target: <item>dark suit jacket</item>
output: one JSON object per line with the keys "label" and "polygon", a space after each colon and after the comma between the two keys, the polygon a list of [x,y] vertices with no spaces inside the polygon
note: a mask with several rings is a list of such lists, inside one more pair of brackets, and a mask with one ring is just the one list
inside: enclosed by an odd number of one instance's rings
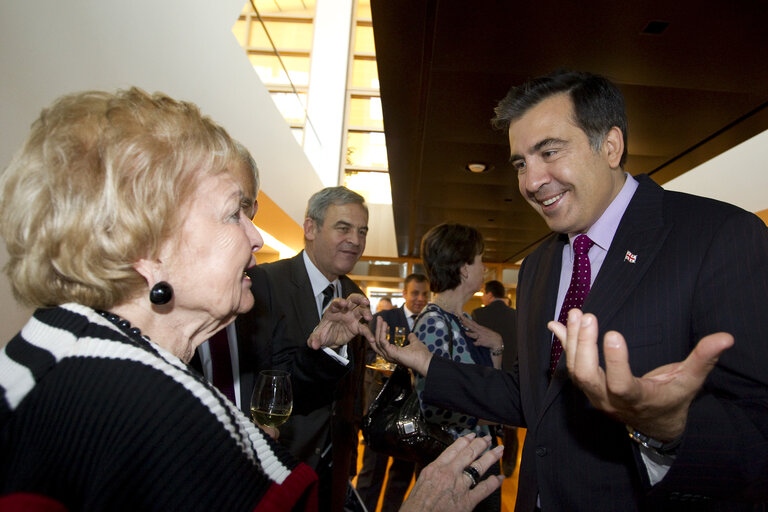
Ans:
{"label": "dark suit jacket", "polygon": [[502,336],[504,347],[504,351],[502,357],[502,368],[510,371],[517,360],[517,326],[516,311],[500,300],[494,300],[484,307],[478,308],[472,311],[472,317],[480,324],[498,333]]}
{"label": "dark suit jacket", "polygon": [[[319,466],[323,450],[332,442],[334,510],[339,509],[339,493],[345,493],[349,475],[354,469],[353,460],[356,453],[358,428],[362,417],[362,370],[364,366],[364,340],[355,337],[347,346],[350,363],[345,367],[322,351],[311,350],[307,345],[308,337],[319,322],[316,301],[304,263],[303,252],[291,258],[260,266],[267,274],[279,309],[285,316],[285,328],[278,338],[273,339],[273,367],[290,371],[294,392],[294,408],[291,417],[280,429],[280,441],[296,456],[316,469],[323,480],[326,469]],[[344,275],[340,279],[343,297],[363,291],[348,278]]]}
{"label": "dark suit jacket", "polygon": [[[256,377],[260,371],[271,368],[272,362],[272,340],[280,337],[284,324],[283,317],[270,314],[276,310],[271,289],[266,273],[260,267],[253,267],[247,271],[252,281],[251,290],[255,298],[254,306],[250,312],[237,317],[235,324],[238,347],[238,359],[240,375],[240,387],[241,409],[246,416],[250,418],[250,400]],[[202,373],[202,366],[196,350],[190,365]]]}
{"label": "dark suit jacket", "polygon": [[[471,365],[453,365],[443,358],[433,358],[427,378],[426,399],[438,405],[451,406],[490,420],[528,427],[523,450],[516,510],[533,511],[538,493],[543,510],[593,511],[670,510],[751,510],[735,500],[767,501],[768,493],[768,302],[768,228],[755,216],[731,205],[684,194],[664,191],[644,175],[622,219],[605,260],[582,309],[597,315],[601,337],[607,330],[617,330],[626,337],[633,374],[641,375],[659,366],[684,359],[703,336],[720,330],[732,333],[736,344],[724,353],[689,410],[686,429],[674,463],[662,481],[651,489],[635,443],[628,438],[624,425],[595,410],[583,393],[570,382],[562,358],[550,384],[547,378],[551,334],[545,326],[554,316],[564,236],[552,236],[525,260],[519,274],[518,293],[519,363],[509,374]],[[624,259],[628,251],[637,256],[635,264]]]}
{"label": "dark suit jacket", "polygon": [[[386,322],[389,328],[389,333],[390,339],[394,339],[394,331],[395,327],[404,327],[406,332],[406,336],[411,332],[403,307],[401,307],[379,312],[374,315],[371,324],[372,333],[374,332],[379,318]],[[373,352],[369,346],[368,349]]]}

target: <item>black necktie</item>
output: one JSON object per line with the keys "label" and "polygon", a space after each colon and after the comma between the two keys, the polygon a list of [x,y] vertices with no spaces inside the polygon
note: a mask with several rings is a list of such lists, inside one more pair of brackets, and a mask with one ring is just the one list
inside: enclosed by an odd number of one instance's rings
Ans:
{"label": "black necktie", "polygon": [[335,288],[333,284],[329,284],[322,292],[323,296],[323,300],[321,309],[321,313],[325,311],[326,308],[330,302],[334,298],[335,292]]}

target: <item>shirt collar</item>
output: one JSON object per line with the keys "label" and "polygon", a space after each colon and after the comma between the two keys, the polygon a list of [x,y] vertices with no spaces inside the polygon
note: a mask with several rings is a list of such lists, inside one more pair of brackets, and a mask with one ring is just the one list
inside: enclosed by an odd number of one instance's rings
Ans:
{"label": "shirt collar", "polygon": [[329,284],[333,284],[336,291],[336,296],[340,296],[339,289],[339,278],[333,281],[329,281],[314,264],[309,257],[306,251],[302,251],[303,258],[308,275],[312,288],[314,296],[317,296],[325,290]]}
{"label": "shirt collar", "polygon": [[[607,251],[617,230],[621,220],[634,194],[638,187],[638,183],[635,178],[625,172],[626,177],[625,182],[620,191],[598,220],[590,227],[586,233],[596,246],[600,247],[603,251]],[[572,253],[573,241],[578,234],[569,235],[569,242],[570,250]]]}

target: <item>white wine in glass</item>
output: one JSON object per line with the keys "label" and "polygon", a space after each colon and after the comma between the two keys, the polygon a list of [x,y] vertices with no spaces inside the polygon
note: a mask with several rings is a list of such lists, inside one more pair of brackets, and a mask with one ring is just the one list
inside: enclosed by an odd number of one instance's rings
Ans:
{"label": "white wine in glass", "polygon": [[395,333],[394,338],[394,345],[401,347],[405,346],[406,342],[406,332],[405,327],[395,327],[394,329]]}
{"label": "white wine in glass", "polygon": [[250,405],[252,420],[260,425],[270,427],[277,427],[286,422],[292,411],[293,402],[292,389],[289,372],[278,370],[263,370],[258,376],[251,399]]}

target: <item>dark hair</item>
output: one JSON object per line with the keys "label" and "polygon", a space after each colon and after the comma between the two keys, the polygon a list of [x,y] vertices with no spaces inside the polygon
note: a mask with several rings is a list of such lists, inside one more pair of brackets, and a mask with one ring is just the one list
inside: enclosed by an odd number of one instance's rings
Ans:
{"label": "dark hair", "polygon": [[490,293],[493,297],[498,298],[505,298],[505,287],[500,281],[496,280],[491,280],[487,282],[486,281],[484,289],[485,293]]}
{"label": "dark hair", "polygon": [[413,273],[408,275],[405,279],[404,284],[404,290],[407,290],[408,286],[411,281],[415,281],[418,283],[429,283],[428,277],[423,274],[417,273]]}
{"label": "dark hair", "polygon": [[423,236],[421,244],[421,257],[429,279],[431,291],[437,293],[456,288],[461,282],[461,266],[473,263],[475,256],[482,253],[484,248],[483,238],[480,232],[474,228],[466,225],[443,223],[432,228]]}
{"label": "dark hair", "polygon": [[604,77],[592,73],[558,70],[546,75],[530,80],[519,86],[512,87],[504,99],[494,108],[495,116],[491,121],[494,127],[507,131],[513,122],[524,115],[527,111],[542,101],[556,94],[568,93],[573,103],[576,125],[587,135],[593,150],[598,151],[608,131],[616,125],[622,132],[624,143],[624,150],[619,164],[623,168],[627,156],[628,132],[627,119],[624,99],[617,86]]}

